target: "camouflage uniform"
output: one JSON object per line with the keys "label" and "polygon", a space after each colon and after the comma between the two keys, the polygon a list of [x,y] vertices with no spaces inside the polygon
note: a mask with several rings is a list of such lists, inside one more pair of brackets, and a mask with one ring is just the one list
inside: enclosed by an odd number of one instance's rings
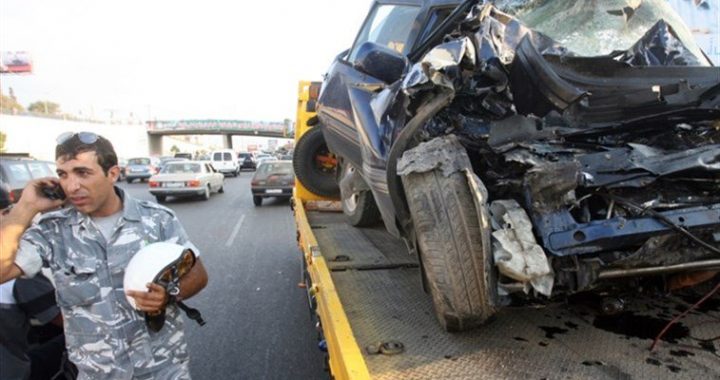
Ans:
{"label": "camouflage uniform", "polygon": [[168,306],[165,325],[157,334],[147,329],[142,314],[132,308],[126,299],[123,287],[124,271],[129,261],[138,250],[149,243],[164,241],[180,244],[197,251],[172,211],[154,203],[134,199],[116,187],[116,191],[123,199],[123,209],[110,240],[106,240],[89,217],[71,208],[45,214],[23,235],[15,263],[30,277],[39,271],[41,265],[47,266],[52,270],[57,290],[57,300],[64,316],[66,339],[70,358],[80,369],[79,379],[179,379],[189,378],[187,345],[184,338],[182,317],[174,305]]}

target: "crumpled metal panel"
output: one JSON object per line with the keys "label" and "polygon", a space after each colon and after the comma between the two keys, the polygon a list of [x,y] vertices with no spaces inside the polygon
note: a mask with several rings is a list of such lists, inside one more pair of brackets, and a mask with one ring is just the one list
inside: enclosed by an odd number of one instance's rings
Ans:
{"label": "crumpled metal panel", "polygon": [[616,59],[634,66],[698,66],[704,63],[690,51],[687,48],[679,38],[674,29],[663,20],[660,20],[637,42],[625,52]]}
{"label": "crumpled metal panel", "polygon": [[472,168],[470,161],[465,154],[457,154],[465,151],[455,135],[446,135],[421,144],[414,148],[406,151],[398,162],[397,167],[397,175],[404,176],[414,172],[421,173],[427,172],[436,169],[440,169],[444,176],[450,176],[451,174]]}

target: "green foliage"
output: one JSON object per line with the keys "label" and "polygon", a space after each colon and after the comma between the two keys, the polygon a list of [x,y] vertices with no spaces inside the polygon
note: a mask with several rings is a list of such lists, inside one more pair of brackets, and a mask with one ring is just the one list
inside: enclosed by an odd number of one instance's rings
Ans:
{"label": "green foliage", "polygon": [[180,149],[175,145],[173,145],[170,149],[170,151],[173,155],[179,153],[180,151]]}
{"label": "green foliage", "polygon": [[29,105],[28,110],[30,112],[47,115],[60,115],[60,105],[56,103],[48,101],[37,101]]}
{"label": "green foliage", "polygon": [[7,135],[1,131],[0,132],[0,152],[5,152],[5,146]]}
{"label": "green foliage", "polygon": [[13,97],[7,96],[0,93],[0,112],[13,114],[20,113],[24,112],[25,110]]}

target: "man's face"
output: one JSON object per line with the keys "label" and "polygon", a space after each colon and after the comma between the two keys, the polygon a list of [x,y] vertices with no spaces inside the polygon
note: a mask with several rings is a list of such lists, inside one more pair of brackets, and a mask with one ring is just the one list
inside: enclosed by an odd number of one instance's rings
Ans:
{"label": "man's face", "polygon": [[113,186],[117,179],[120,170],[117,166],[110,169],[107,176],[99,164],[95,151],[82,152],[70,160],[63,156],[57,160],[57,173],[60,179],[60,184],[66,195],[68,201],[81,213],[93,216],[105,216],[104,213],[114,192]]}

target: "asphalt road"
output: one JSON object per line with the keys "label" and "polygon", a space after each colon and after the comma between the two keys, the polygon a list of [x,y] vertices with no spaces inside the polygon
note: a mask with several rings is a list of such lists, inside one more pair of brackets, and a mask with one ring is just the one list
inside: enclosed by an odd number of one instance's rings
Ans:
{"label": "asphalt road", "polygon": [[[304,290],[297,288],[301,271],[301,257],[295,241],[295,227],[288,200],[266,199],[261,207],[255,207],[252,202],[249,183],[253,172],[244,172],[237,178],[225,177],[225,194],[213,194],[208,201],[192,199],[182,200],[169,199],[164,205],[175,211],[191,239],[200,250],[202,260],[209,273],[209,284],[200,294],[188,301],[189,305],[200,309],[207,324],[201,327],[186,318],[186,329],[191,359],[191,372],[194,379],[327,379],[323,354],[317,349],[317,334],[311,323]],[[148,192],[147,183],[120,184],[138,199],[155,200]]]}

